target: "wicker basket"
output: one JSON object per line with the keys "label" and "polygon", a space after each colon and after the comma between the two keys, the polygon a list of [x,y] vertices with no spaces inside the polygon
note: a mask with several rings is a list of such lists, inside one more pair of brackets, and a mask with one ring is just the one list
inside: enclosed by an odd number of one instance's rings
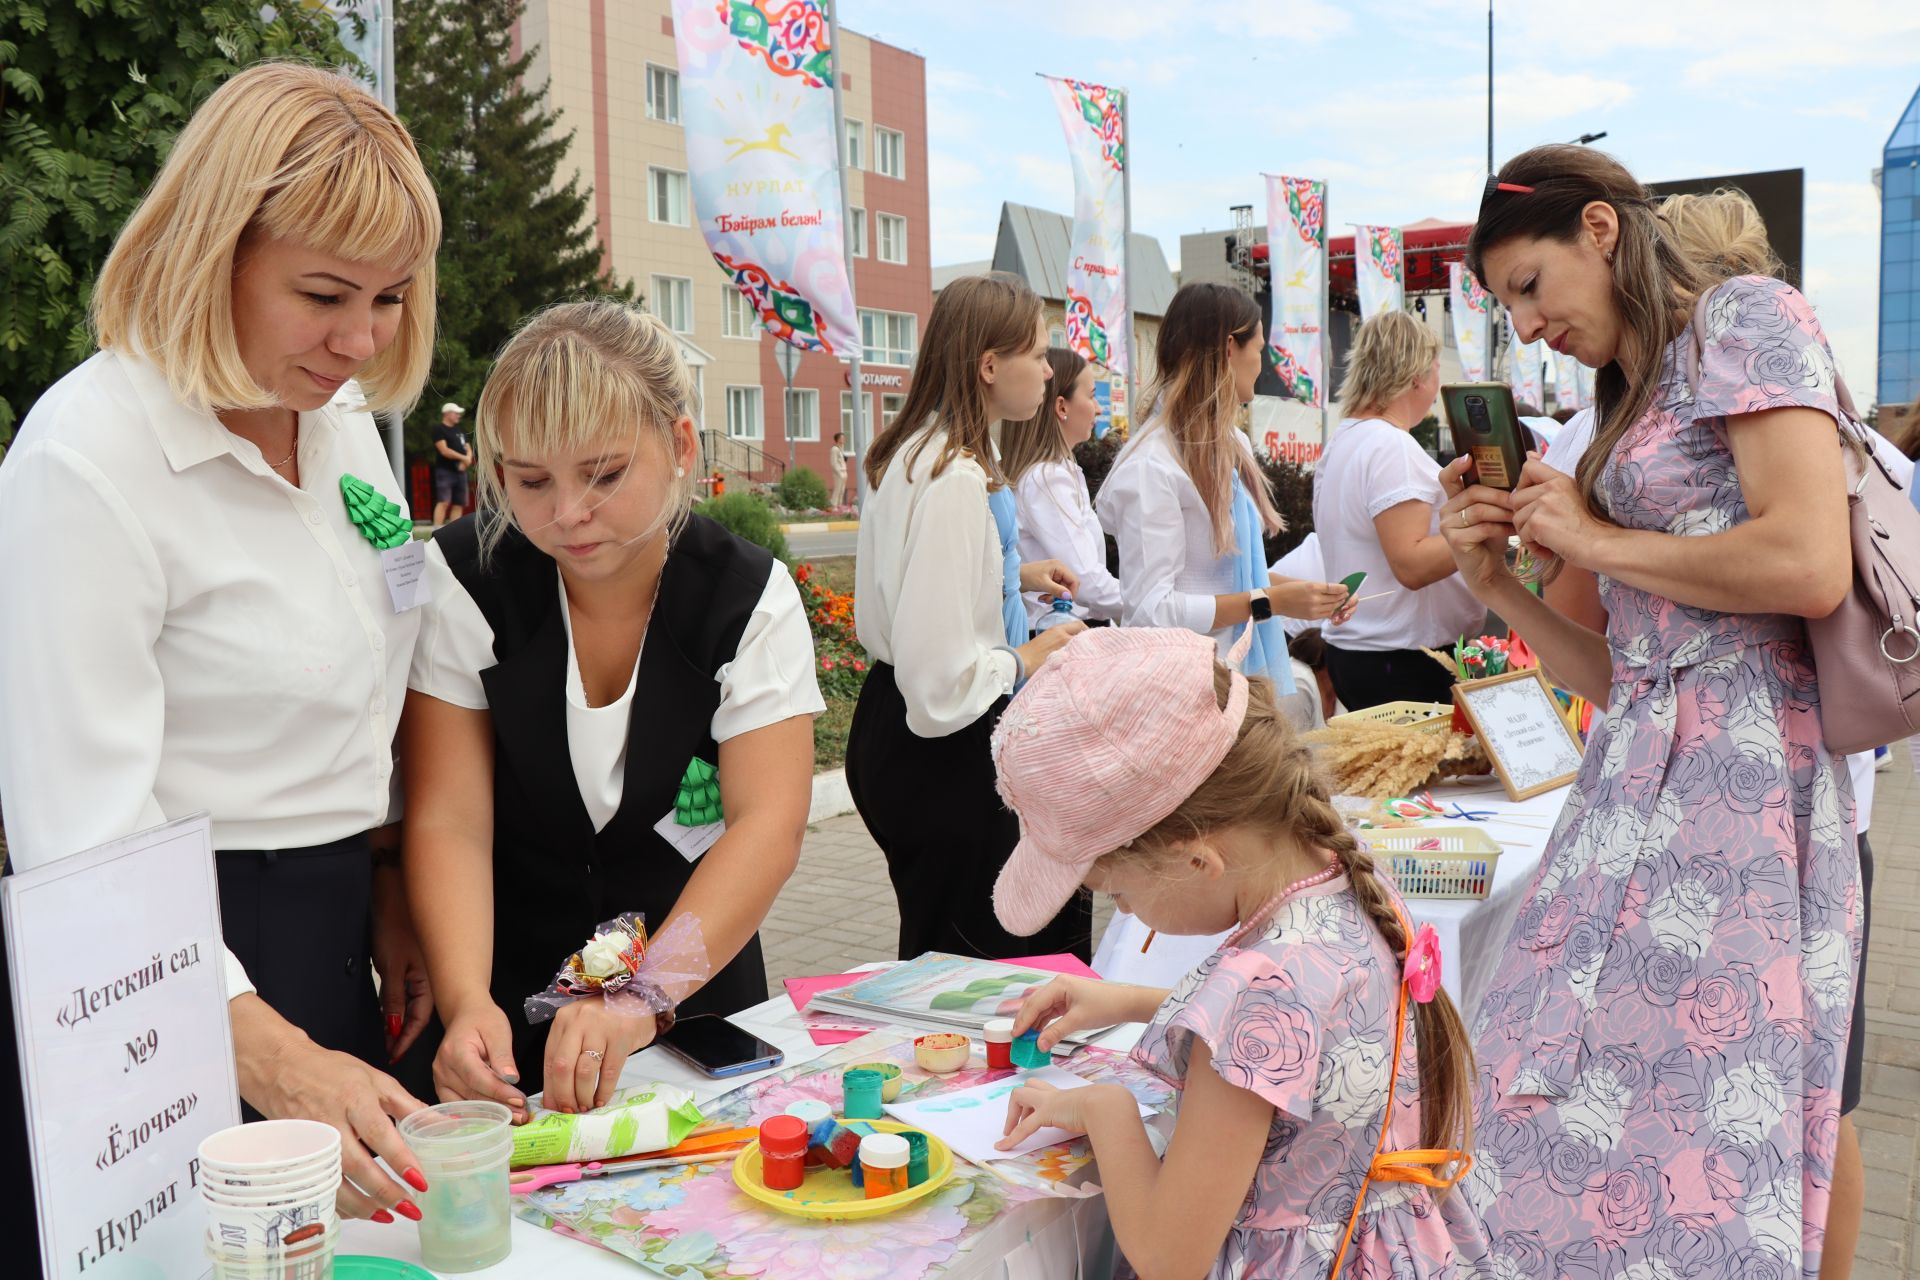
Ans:
{"label": "wicker basket", "polygon": [[1477,826],[1429,826],[1358,833],[1387,865],[1400,892],[1405,898],[1483,900],[1491,889],[1502,847]]}
{"label": "wicker basket", "polygon": [[1426,732],[1447,732],[1451,727],[1454,710],[1453,705],[1411,701],[1395,701],[1358,711],[1344,713],[1327,720],[1328,726],[1355,725],[1360,724],[1398,726]]}

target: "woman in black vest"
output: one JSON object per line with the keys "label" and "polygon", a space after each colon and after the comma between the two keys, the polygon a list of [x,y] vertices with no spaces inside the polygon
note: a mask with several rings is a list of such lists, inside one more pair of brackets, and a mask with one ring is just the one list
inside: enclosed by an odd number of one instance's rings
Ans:
{"label": "woman in black vest", "polygon": [[[593,998],[570,1003],[549,1023],[528,1025],[521,1008],[605,919],[641,910],[653,935],[684,915],[699,925],[712,976],[667,988],[682,1013],[730,1013],[766,998],[757,928],[797,861],[811,799],[812,717],[821,710],[809,628],[797,591],[783,564],[690,510],[697,451],[690,379],[673,336],[657,318],[606,301],[555,306],[532,318],[502,351],[479,402],[474,436],[482,511],[440,531],[428,556],[433,600],[416,656],[402,735],[408,806],[407,881],[425,895],[417,920],[447,1034],[433,1071],[441,1098],[495,1098],[524,1113],[520,1068],[543,1065],[546,1108],[582,1111],[608,1101],[627,1057],[654,1039],[655,1018],[625,1016]],[[679,798],[715,766],[725,822],[704,824]]]}

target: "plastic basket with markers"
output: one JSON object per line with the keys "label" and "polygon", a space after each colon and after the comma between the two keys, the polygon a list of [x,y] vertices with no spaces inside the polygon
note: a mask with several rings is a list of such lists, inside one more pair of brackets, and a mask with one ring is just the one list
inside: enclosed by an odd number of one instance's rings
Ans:
{"label": "plastic basket with markers", "polygon": [[1429,826],[1400,829],[1370,830],[1359,833],[1380,860],[1386,863],[1401,894],[1406,898],[1483,900],[1490,892],[1502,846],[1483,830],[1472,826]]}

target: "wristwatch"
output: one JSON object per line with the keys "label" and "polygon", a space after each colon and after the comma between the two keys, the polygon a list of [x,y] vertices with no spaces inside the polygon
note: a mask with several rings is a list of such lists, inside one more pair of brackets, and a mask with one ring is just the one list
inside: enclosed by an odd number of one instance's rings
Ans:
{"label": "wristwatch", "polygon": [[1274,614],[1270,597],[1263,591],[1253,591],[1250,596],[1250,609],[1252,620],[1256,622],[1262,622],[1270,620]]}

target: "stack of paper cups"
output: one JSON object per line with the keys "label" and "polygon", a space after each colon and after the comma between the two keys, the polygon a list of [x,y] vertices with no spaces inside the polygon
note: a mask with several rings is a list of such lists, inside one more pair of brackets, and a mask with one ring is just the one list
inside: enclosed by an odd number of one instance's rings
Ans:
{"label": "stack of paper cups", "polygon": [[327,1124],[304,1120],[271,1120],[228,1128],[205,1139],[199,1147],[199,1182],[209,1217],[207,1248],[217,1280],[322,1280],[330,1274],[338,1224],[335,1197],[342,1180],[340,1133]]}

